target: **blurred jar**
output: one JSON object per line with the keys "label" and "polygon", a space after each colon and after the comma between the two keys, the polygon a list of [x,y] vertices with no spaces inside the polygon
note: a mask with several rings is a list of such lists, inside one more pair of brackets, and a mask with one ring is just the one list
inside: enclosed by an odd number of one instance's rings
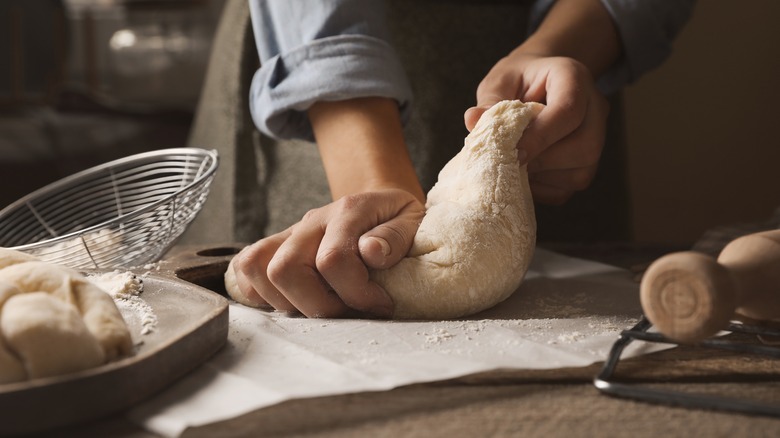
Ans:
{"label": "blurred jar", "polygon": [[108,55],[109,75],[105,97],[114,100],[116,105],[130,107],[148,107],[158,109],[192,110],[197,103],[206,70],[217,17],[212,2],[193,0],[163,1],[130,1],[126,3],[126,24],[112,34],[108,42]]}

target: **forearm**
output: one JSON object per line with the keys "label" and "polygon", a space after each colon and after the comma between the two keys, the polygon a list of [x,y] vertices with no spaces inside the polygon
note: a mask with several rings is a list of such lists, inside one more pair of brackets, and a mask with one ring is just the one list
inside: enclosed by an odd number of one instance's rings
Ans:
{"label": "forearm", "polygon": [[405,189],[424,203],[424,195],[405,145],[398,106],[394,99],[371,97],[336,101],[321,101],[316,103],[307,111],[324,166],[333,199],[338,199],[346,195],[369,191],[391,188]]}
{"label": "forearm", "polygon": [[252,80],[250,91],[250,108],[255,125],[265,134],[273,138],[313,140],[313,132],[306,110],[317,102],[342,101],[360,97],[381,96],[392,98],[401,109],[404,119],[410,115],[411,90],[403,66],[390,42],[390,34],[385,22],[384,0],[334,0],[322,1],[250,0],[249,4],[261,65]]}
{"label": "forearm", "polygon": [[547,56],[563,56],[575,59],[585,65],[596,79],[609,69],[621,55],[622,49],[619,34],[611,16],[599,0],[558,0],[549,12],[540,26],[516,51],[517,52]]}

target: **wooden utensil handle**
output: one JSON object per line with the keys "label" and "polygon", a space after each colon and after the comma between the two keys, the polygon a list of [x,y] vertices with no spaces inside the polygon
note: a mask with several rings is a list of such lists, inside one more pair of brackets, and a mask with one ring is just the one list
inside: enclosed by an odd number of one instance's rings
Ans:
{"label": "wooden utensil handle", "polygon": [[679,342],[693,343],[710,336],[727,327],[729,320],[741,316],[756,320],[772,320],[780,318],[780,229],[744,236],[733,241],[724,248],[717,260],[704,254],[693,252],[682,252],[670,254],[660,258],[653,263],[644,275],[640,289],[641,302],[645,314],[661,333]]}

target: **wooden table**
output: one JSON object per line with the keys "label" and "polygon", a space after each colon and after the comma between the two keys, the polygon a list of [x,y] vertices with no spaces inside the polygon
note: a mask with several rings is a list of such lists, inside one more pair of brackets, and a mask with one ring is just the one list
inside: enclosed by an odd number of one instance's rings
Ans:
{"label": "wooden table", "polygon": [[[225,421],[187,430],[184,437],[209,437],[304,436],[310,437],[487,436],[633,436],[672,436],[743,437],[780,436],[780,418],[681,408],[607,396],[596,390],[591,381],[603,365],[595,364],[589,367],[552,370],[517,370],[487,373],[443,382],[406,386],[391,391],[363,393],[289,401]],[[692,347],[678,348],[623,361],[618,368],[618,376],[622,381],[680,391],[725,395],[780,405],[780,361],[768,357]],[[584,246],[550,245],[551,249],[567,254],[605,262],[629,268],[642,266],[671,249],[609,244]],[[119,415],[55,432],[58,437],[156,437]],[[731,335],[736,341],[756,342],[755,336]]]}

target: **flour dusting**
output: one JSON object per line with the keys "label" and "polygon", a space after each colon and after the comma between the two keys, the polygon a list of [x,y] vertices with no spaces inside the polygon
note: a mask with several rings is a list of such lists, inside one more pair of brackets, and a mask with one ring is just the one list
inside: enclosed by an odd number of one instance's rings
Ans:
{"label": "flour dusting", "polygon": [[87,275],[87,279],[110,295],[114,301],[128,325],[133,326],[140,326],[140,335],[146,335],[155,331],[158,323],[158,319],[152,307],[139,296],[143,290],[143,283],[139,277],[131,273],[117,270],[105,273]]}

